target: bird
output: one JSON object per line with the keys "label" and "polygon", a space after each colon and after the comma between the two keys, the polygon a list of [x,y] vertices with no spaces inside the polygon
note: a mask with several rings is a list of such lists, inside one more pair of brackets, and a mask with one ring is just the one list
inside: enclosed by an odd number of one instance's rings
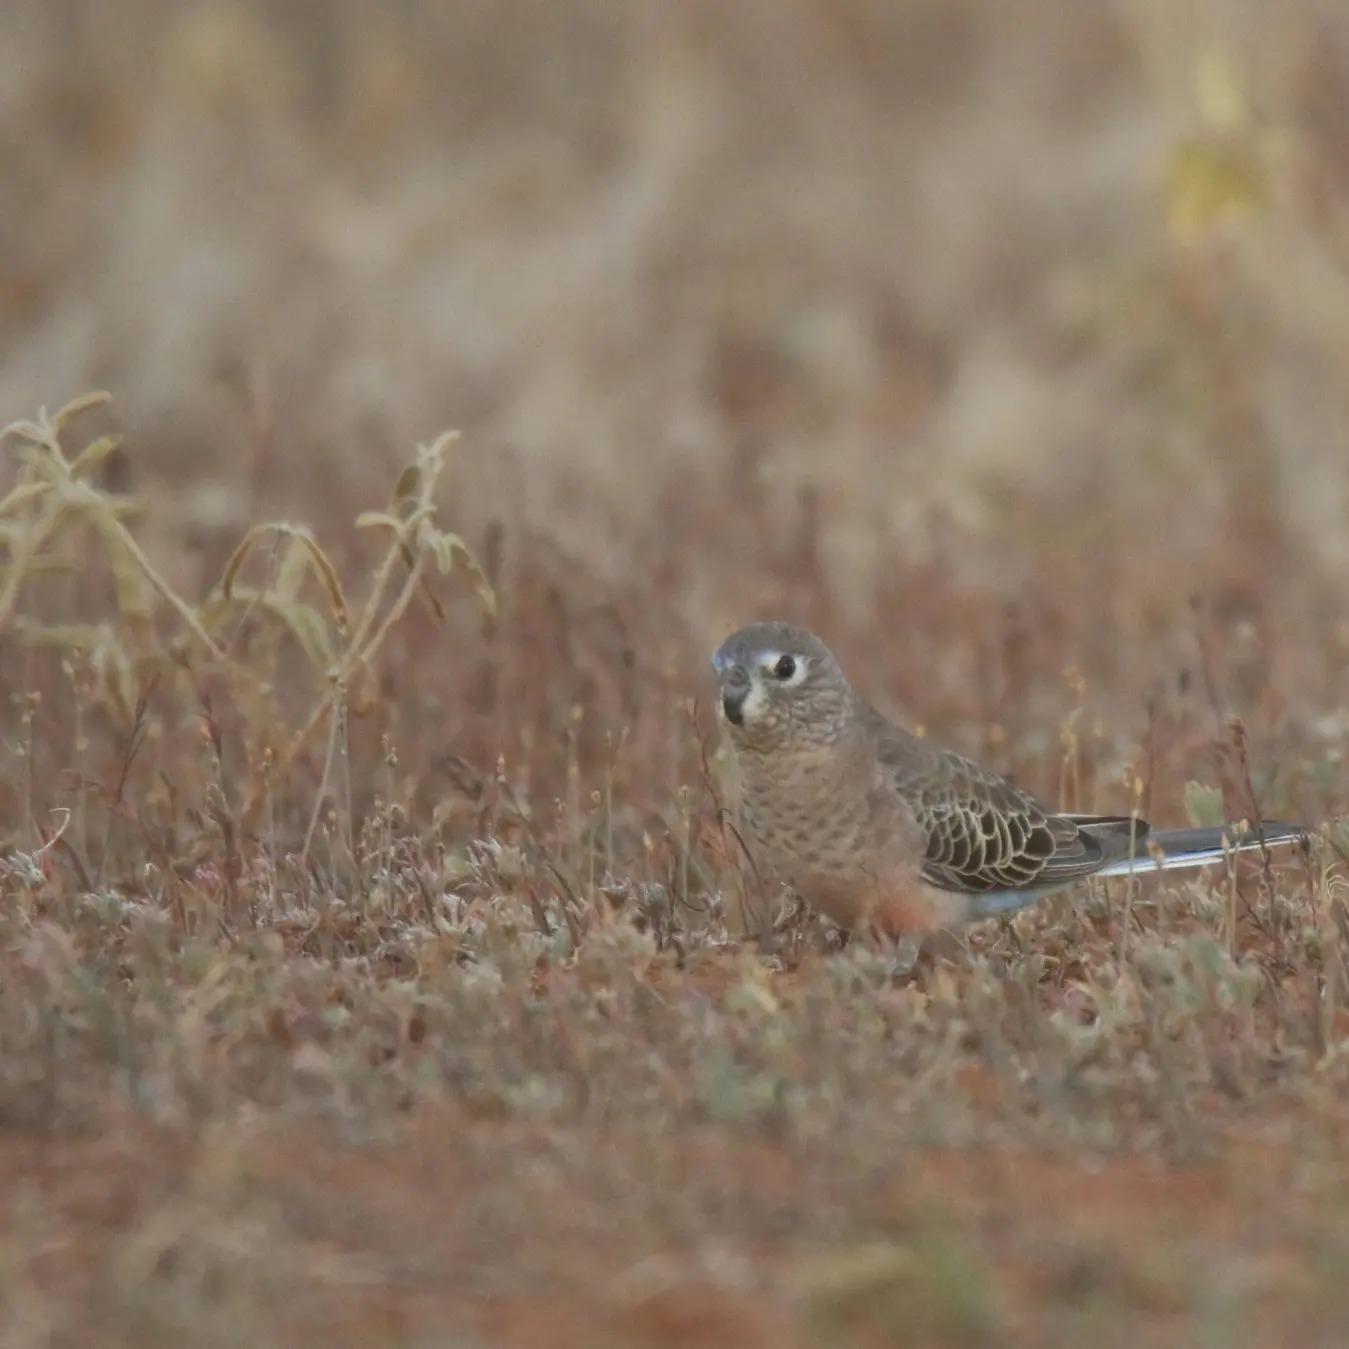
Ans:
{"label": "bird", "polygon": [[1004,777],[889,721],[851,684],[826,644],[805,628],[774,620],[742,627],[722,642],[711,659],[718,683],[718,719],[729,744],[738,787],[743,840],[759,877],[779,883],[841,928],[900,940],[1014,912],[1082,879],[1204,866],[1240,852],[1302,841],[1309,832],[1302,826],[1265,821],[1256,830],[1215,827],[1154,830],[1137,815],[1092,815],[1053,811]]}

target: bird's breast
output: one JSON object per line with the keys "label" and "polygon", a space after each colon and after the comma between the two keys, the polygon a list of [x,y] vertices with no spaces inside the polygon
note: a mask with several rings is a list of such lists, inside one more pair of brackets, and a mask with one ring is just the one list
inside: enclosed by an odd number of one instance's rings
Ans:
{"label": "bird's breast", "polygon": [[809,900],[821,892],[861,883],[861,878],[892,869],[912,848],[912,823],[895,794],[876,794],[871,768],[832,755],[786,756],[741,765],[742,816],[757,867],[799,890]]}

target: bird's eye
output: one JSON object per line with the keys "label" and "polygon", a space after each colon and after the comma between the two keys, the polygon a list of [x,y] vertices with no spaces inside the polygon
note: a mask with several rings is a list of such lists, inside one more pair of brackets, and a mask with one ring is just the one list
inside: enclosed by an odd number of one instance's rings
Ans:
{"label": "bird's eye", "polygon": [[795,659],[789,655],[784,655],[779,658],[774,667],[774,673],[777,678],[784,681],[790,679],[795,674],[797,667]]}

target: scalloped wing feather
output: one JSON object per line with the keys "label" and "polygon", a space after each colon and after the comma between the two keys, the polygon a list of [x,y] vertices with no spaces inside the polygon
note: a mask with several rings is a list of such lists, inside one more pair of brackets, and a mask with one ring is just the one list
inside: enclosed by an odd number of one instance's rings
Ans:
{"label": "scalloped wing feather", "polygon": [[1073,817],[1047,812],[1029,795],[999,776],[962,757],[883,722],[878,754],[886,777],[912,811],[926,844],[922,873],[928,883],[943,890],[965,892],[1053,889],[1090,874],[1141,846],[1149,828],[1145,822],[1124,817]]}

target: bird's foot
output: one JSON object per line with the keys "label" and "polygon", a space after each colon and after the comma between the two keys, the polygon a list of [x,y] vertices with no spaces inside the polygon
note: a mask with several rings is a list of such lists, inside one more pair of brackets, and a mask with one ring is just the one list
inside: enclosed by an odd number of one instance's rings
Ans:
{"label": "bird's foot", "polygon": [[891,944],[890,979],[896,983],[910,978],[916,970],[918,962],[924,948],[924,934],[911,932],[894,939]]}

